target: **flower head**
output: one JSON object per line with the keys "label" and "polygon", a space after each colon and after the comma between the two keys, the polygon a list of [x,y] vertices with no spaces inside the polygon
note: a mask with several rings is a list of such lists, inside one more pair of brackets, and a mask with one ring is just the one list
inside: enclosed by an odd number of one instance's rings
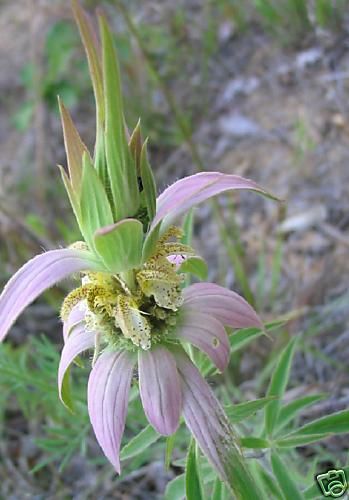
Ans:
{"label": "flower head", "polygon": [[181,230],[173,225],[179,216],[195,205],[225,191],[239,189],[248,189],[267,195],[266,191],[252,181],[238,176],[211,172],[200,173],[177,181],[156,198],[155,182],[146,154],[146,141],[142,143],[139,123],[128,141],[124,122],[118,65],[111,35],[104,18],[100,16],[102,59],[100,64],[99,50],[84,13],[77,2],[72,4],[89,60],[97,107],[97,125],[95,151],[92,158],[81,140],[68,112],[60,102],[60,106],[68,164],[68,174],[61,166],[61,174],[84,241],[78,242],[69,248],[49,251],[27,262],[9,281],[0,297],[0,341],[4,338],[19,314],[46,289],[70,275],[79,276],[78,286],[64,299],[61,311],[64,342],[58,373],[58,386],[61,399],[67,406],[71,405],[68,388],[68,369],[76,357],[86,350],[95,351],[88,386],[88,411],[97,440],[115,469],[120,472],[119,451],[126,418],[129,390],[138,365],[139,392],[145,413],[150,423],[160,434],[169,435],[175,432],[182,415],[201,448],[224,480],[227,476],[232,459],[239,460],[239,455],[229,422],[212,391],[188,356],[187,345],[191,344],[206,354],[221,372],[229,362],[229,341],[225,328],[263,327],[261,320],[251,306],[238,294],[212,283],[197,283],[184,288],[184,273],[195,269],[194,263],[201,259],[191,247],[181,242]]}

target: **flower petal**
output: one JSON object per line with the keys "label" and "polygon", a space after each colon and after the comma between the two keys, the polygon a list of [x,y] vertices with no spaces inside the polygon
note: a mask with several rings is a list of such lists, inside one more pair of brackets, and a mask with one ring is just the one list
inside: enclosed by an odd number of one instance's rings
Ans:
{"label": "flower petal", "polygon": [[86,306],[82,303],[84,302],[80,302],[74,306],[71,311],[66,321],[63,322],[63,336],[64,342],[66,342],[72,328],[79,323],[84,320],[86,312]]}
{"label": "flower petal", "polygon": [[213,283],[198,283],[190,286],[183,290],[184,303],[183,307],[194,310],[198,312],[203,312],[213,316],[222,323],[233,328],[243,328],[252,327],[263,328],[263,323],[257,314],[244,298],[232,291]]}
{"label": "flower petal", "polygon": [[206,200],[227,190],[246,189],[256,191],[265,195],[273,197],[260,186],[251,180],[235,175],[223,174],[219,172],[201,172],[196,174],[179,180],[167,188],[157,199],[157,209],[155,217],[151,225],[151,229],[155,228],[159,222],[165,219],[165,226],[168,226],[174,219],[194,206]]}
{"label": "flower petal", "polygon": [[98,359],[90,375],[88,385],[88,409],[91,422],[97,439],[105,455],[113,465],[118,473],[120,473],[120,462],[119,455],[121,439],[124,431],[127,409],[129,392],[135,360],[129,352],[125,351],[119,352],[104,352]]}
{"label": "flower petal", "polygon": [[174,433],[178,426],[182,402],[179,378],[175,361],[171,353],[164,347],[158,346],[149,351],[139,351],[139,377],[140,393],[143,406],[146,415],[149,421],[158,432],[163,435],[169,435]]}
{"label": "flower petal", "polygon": [[0,316],[2,320],[0,327],[0,342],[4,338],[14,322],[24,309],[40,295],[44,291],[71,274],[77,272],[85,270],[99,269],[99,264],[93,258],[89,252],[70,249],[51,250],[35,257],[29,261],[21,268],[17,272],[9,281],[5,287],[0,297]]}
{"label": "flower petal", "polygon": [[87,349],[94,347],[95,332],[91,332],[86,330],[85,322],[82,322],[74,327],[67,338],[61,354],[58,372],[58,384],[59,396],[62,402],[65,404],[62,395],[62,387],[65,374],[70,365],[77,356]]}
{"label": "flower petal", "polygon": [[232,427],[219,402],[207,383],[185,353],[177,349],[175,357],[181,381],[183,401],[183,415],[187,426],[198,443],[202,451],[220,475],[223,480],[226,481],[234,468],[233,463],[238,461],[240,457],[240,453],[238,449]]}
{"label": "flower petal", "polygon": [[208,314],[192,311],[185,313],[183,323],[178,329],[176,333],[176,338],[182,338],[199,348],[209,356],[220,371],[224,371],[229,362],[230,348],[229,340],[224,327],[221,322]]}

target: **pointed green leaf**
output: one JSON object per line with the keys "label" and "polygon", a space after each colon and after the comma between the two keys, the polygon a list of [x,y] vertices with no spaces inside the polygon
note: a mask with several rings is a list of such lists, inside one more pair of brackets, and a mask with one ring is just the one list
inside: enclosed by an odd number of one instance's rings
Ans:
{"label": "pointed green leaf", "polygon": [[156,185],[152,170],[148,160],[147,153],[147,138],[143,145],[141,150],[140,161],[140,173],[142,181],[143,189],[143,194],[144,200],[147,210],[150,222],[152,221],[155,215],[156,209]]}
{"label": "pointed green leaf", "polygon": [[199,470],[197,459],[196,446],[194,439],[192,439],[189,448],[186,465],[186,496],[187,500],[199,500],[203,499],[202,488],[200,479]]}
{"label": "pointed green leaf", "polygon": [[129,143],[129,148],[136,165],[137,175],[140,175],[140,161],[142,146],[141,128],[140,123],[140,119],[139,119],[132,133],[128,145]]}
{"label": "pointed green leaf", "polygon": [[214,483],[212,495],[212,500],[223,500],[223,489],[224,483],[217,477]]}
{"label": "pointed green leaf", "polygon": [[299,446],[304,446],[308,444],[320,441],[326,439],[332,435],[328,433],[321,433],[319,434],[310,434],[292,437],[280,439],[274,442],[276,446],[282,448],[295,448]]}
{"label": "pointed green leaf", "polygon": [[251,436],[247,436],[249,437],[244,437],[240,439],[240,443],[242,447],[246,448],[261,449],[266,449],[270,448],[270,444],[268,440],[262,438]]}
{"label": "pointed green leaf", "polygon": [[271,462],[274,473],[284,496],[286,500],[303,500],[304,498],[302,494],[299,490],[290,473],[287,467],[285,466],[276,452],[272,452],[271,457]]}
{"label": "pointed green leaf", "polygon": [[58,96],[59,107],[63,131],[64,141],[67,158],[68,167],[71,185],[74,192],[79,195],[82,177],[82,163],[83,153],[90,155],[78,132],[74,124],[68,111],[59,97]]}
{"label": "pointed green leaf", "polygon": [[99,16],[102,44],[102,60],[103,82],[105,105],[105,146],[108,174],[114,205],[116,219],[120,220],[135,214],[139,207],[139,193],[135,163],[131,155],[128,145],[125,130],[122,99],[120,78],[116,52],[114,46],[113,39],[107,23],[103,16]]}
{"label": "pointed green leaf", "polygon": [[72,8],[76,22],[78,26],[87,57],[92,84],[95,98],[96,108],[96,138],[94,156],[95,167],[104,185],[108,181],[107,177],[104,147],[104,106],[103,83],[102,73],[98,43],[97,38],[84,11],[77,0],[73,0],[72,4]]}
{"label": "pointed green leaf", "polygon": [[326,433],[336,434],[349,433],[349,410],[346,410],[322,417],[311,422],[301,427],[295,431],[284,437],[286,438],[297,437],[302,435],[306,435]]}
{"label": "pointed green leaf", "polygon": [[228,406],[225,409],[227,415],[232,423],[237,423],[249,417],[257,412],[257,411],[262,409],[272,401],[276,398],[274,397],[266,397],[255,400]]}
{"label": "pointed green leaf", "polygon": [[98,229],[95,234],[94,241],[96,250],[109,270],[113,273],[118,273],[138,267],[141,263],[142,255],[143,233],[143,226],[137,219],[125,219],[115,224]]}
{"label": "pointed green leaf", "polygon": [[325,398],[327,394],[316,394],[312,395],[309,395],[295,400],[283,406],[280,410],[279,414],[275,428],[275,431],[278,431],[286,426],[290,422],[294,419],[298,412],[310,405]]}
{"label": "pointed green leaf", "polygon": [[157,441],[161,436],[161,435],[157,433],[151,425],[148,425],[138,434],[130,440],[128,442],[122,449],[120,453],[120,459],[123,460],[129,459],[141,453],[147,449],[151,445]]}
{"label": "pointed green leaf", "polygon": [[80,202],[81,216],[81,227],[83,234],[85,240],[91,250],[95,250],[94,235],[97,230],[105,226],[111,225],[113,222],[113,218],[109,202],[103,186],[86,153],[83,158],[83,171]]}
{"label": "pointed green leaf", "polygon": [[181,243],[188,245],[192,244],[193,235],[194,223],[194,209],[190,209],[186,214],[183,221],[183,236],[181,239]]}
{"label": "pointed green leaf", "polygon": [[274,478],[268,473],[265,467],[260,464],[256,459],[251,466],[253,472],[253,476],[257,481],[261,488],[266,494],[260,498],[271,499],[284,499],[278,485]]}
{"label": "pointed green leaf", "polygon": [[97,113],[100,123],[103,123],[104,119],[104,109],[103,86],[102,72],[99,55],[98,53],[97,40],[96,36],[92,29],[90,24],[84,11],[77,0],[72,0],[72,8],[76,22],[78,26],[88,61],[92,83],[96,102]]}
{"label": "pointed green leaf", "polygon": [[288,382],[291,365],[296,344],[297,339],[296,337],[291,340],[281,354],[278,362],[271,379],[267,393],[267,396],[274,396],[280,398],[270,403],[266,409],[265,414],[265,429],[268,435],[272,435],[276,423],[278,418],[280,407],[280,401],[284,394]]}
{"label": "pointed green leaf", "polygon": [[197,277],[201,280],[207,280],[208,272],[208,267],[206,261],[202,258],[198,256],[192,256],[194,257],[189,257],[182,263],[178,269],[178,272],[183,273],[190,273]]}

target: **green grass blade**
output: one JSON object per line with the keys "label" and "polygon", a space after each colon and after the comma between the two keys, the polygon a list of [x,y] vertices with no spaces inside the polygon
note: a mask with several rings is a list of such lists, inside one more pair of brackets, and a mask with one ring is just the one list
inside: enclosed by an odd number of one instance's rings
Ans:
{"label": "green grass blade", "polygon": [[271,462],[273,471],[285,498],[285,500],[304,500],[302,493],[298,489],[290,473],[288,468],[284,465],[279,456],[276,452],[272,452],[271,457]]}

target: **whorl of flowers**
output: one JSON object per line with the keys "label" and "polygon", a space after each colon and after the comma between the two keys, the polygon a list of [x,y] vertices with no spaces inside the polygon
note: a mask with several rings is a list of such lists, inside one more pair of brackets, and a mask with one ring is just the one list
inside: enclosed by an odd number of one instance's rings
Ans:
{"label": "whorl of flowers", "polygon": [[188,343],[204,352],[222,372],[229,362],[229,341],[225,328],[264,327],[251,306],[238,294],[212,283],[197,283],[184,288],[184,273],[192,272],[204,279],[207,266],[191,247],[181,242],[182,232],[174,224],[178,217],[195,205],[227,190],[248,189],[267,195],[265,190],[250,180],[217,172],[203,172],[177,181],[156,197],[156,185],[147,157],[147,141],[142,141],[139,123],[129,139],[125,125],[118,64],[111,34],[103,15],[99,15],[101,46],[92,32],[86,16],[77,2],[73,2],[73,9],[86,51],[96,100],[96,141],[93,157],[87,150],[62,102],[60,108],[69,171],[60,166],[62,178],[84,241],[78,242],[69,248],[48,251],[27,262],[7,283],[0,298],[0,341],[4,338],[20,313],[45,290],[70,275],[80,276],[78,285],[64,300],[61,311],[64,341],[58,376],[59,395],[65,404],[70,407],[68,367],[83,351],[91,349],[94,353],[88,385],[88,408],[91,421],[98,442],[115,469],[120,472],[119,450],[126,419],[129,390],[138,364],[139,391],[145,413],[150,423],[160,434],[169,435],[176,431],[181,415],[204,453],[223,479],[232,485],[235,475],[244,470],[242,459],[230,424],[214,394],[188,355]]}

